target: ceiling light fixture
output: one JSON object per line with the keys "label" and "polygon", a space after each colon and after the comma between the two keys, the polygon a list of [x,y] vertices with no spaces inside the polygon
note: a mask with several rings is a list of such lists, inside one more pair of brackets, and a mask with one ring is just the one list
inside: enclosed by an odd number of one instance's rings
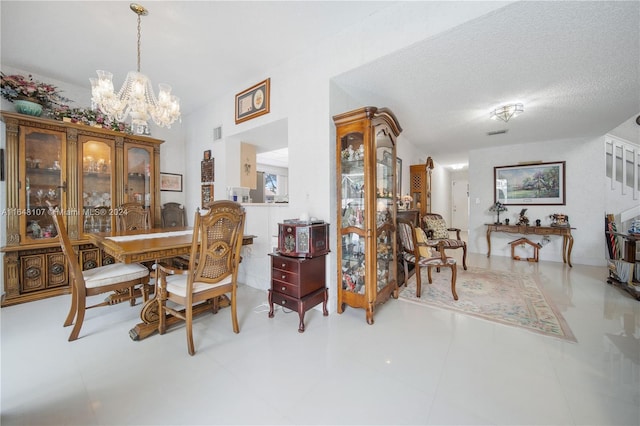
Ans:
{"label": "ceiling light fixture", "polygon": [[516,117],[524,111],[523,103],[516,103],[514,104],[508,104],[495,109],[490,113],[490,118],[495,120],[500,119],[504,121],[504,122],[508,122],[512,117]]}
{"label": "ceiling light fixture", "polygon": [[149,134],[148,121],[150,117],[159,126],[169,128],[174,121],[180,118],[180,111],[179,98],[171,94],[171,87],[166,84],[159,84],[160,95],[156,98],[149,78],[140,72],[140,60],[141,16],[148,14],[148,10],[139,4],[131,3],[130,7],[133,12],[137,14],[137,72],[130,71],[120,91],[116,94],[113,88],[112,78],[113,74],[107,71],[97,70],[98,78],[90,78],[92,89],[92,105],[98,108],[112,120],[125,121],[128,115],[130,117],[133,132],[139,134]]}

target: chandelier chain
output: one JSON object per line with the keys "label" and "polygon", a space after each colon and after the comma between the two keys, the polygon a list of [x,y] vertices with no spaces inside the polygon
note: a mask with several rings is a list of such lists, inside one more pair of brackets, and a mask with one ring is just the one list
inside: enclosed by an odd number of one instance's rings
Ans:
{"label": "chandelier chain", "polygon": [[141,58],[141,14],[138,13],[137,16],[137,71],[140,72],[141,66],[140,68]]}

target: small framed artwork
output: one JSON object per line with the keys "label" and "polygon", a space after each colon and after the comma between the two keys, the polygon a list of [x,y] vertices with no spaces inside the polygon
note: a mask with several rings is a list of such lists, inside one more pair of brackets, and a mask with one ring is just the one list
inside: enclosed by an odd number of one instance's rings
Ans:
{"label": "small framed artwork", "polygon": [[235,123],[237,124],[270,112],[270,79],[267,79],[239,93],[235,97]]}
{"label": "small framed artwork", "polygon": [[494,167],[494,174],[495,202],[500,202],[504,205],[566,205],[565,162],[561,162],[533,163],[498,167]]}
{"label": "small framed artwork", "polygon": [[214,182],[215,162],[213,158],[207,159],[201,161],[201,183]]}
{"label": "small framed artwork", "polygon": [[206,160],[210,160],[211,158],[211,150],[205,150],[203,155],[203,159]]}
{"label": "small framed artwork", "polygon": [[160,173],[160,191],[167,191],[182,192],[182,175],[180,174],[164,173]]}
{"label": "small framed artwork", "polygon": [[201,185],[201,208],[206,209],[209,207],[210,203],[214,201],[214,185],[212,184],[207,184],[205,185]]}

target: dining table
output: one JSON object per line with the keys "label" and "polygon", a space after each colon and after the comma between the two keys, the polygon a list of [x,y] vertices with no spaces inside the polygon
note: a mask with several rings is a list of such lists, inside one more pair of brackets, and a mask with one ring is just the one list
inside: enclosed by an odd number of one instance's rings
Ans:
{"label": "dining table", "polygon": [[[191,254],[193,227],[174,227],[172,228],[156,228],[144,230],[132,230],[91,233],[84,235],[88,240],[116,260],[125,263],[145,263],[150,262],[156,264],[164,259],[178,258]],[[141,322],[128,332],[132,340],[136,341],[141,340],[157,332],[159,317],[156,297],[157,293],[157,280],[155,280],[153,296],[143,306],[140,313]],[[203,303],[194,308],[194,315],[210,310],[214,301],[210,300]],[[244,235],[242,245],[252,245],[255,235]],[[167,326],[169,326],[182,320],[173,316],[166,316]],[[113,303],[118,303],[119,296],[116,294],[108,296]],[[228,304],[228,299],[223,299],[219,304],[220,308]]]}

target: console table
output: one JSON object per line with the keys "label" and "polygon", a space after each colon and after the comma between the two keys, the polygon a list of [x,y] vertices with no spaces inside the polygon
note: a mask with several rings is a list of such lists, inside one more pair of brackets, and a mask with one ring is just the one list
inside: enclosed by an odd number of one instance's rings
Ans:
{"label": "console table", "polygon": [[500,224],[486,224],[487,228],[487,236],[488,250],[487,257],[489,257],[491,252],[491,244],[490,237],[492,232],[499,232],[519,234],[525,235],[529,234],[542,235],[557,235],[563,237],[563,262],[572,267],[571,258],[570,260],[573,243],[573,238],[571,233],[572,227],[534,226],[508,225]]}

